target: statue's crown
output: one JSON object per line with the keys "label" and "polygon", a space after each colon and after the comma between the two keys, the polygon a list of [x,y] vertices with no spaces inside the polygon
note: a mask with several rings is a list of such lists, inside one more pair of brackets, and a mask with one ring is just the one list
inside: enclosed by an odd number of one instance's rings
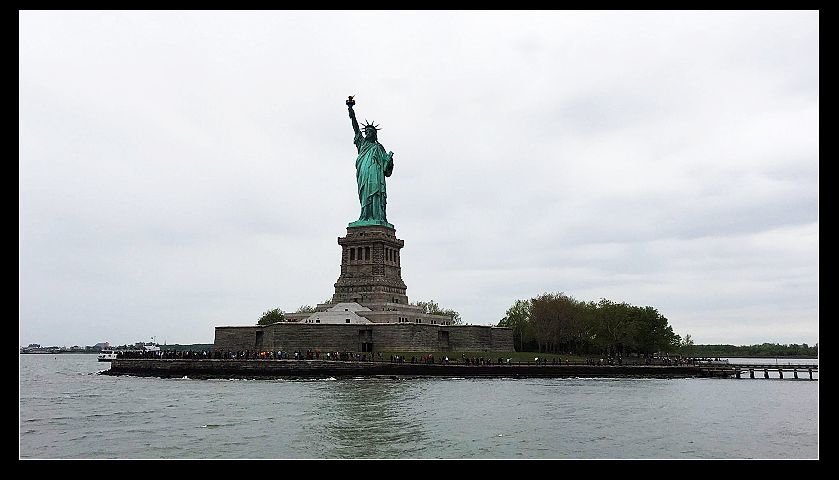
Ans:
{"label": "statue's crown", "polygon": [[369,128],[371,128],[377,131],[380,130],[381,130],[378,125],[375,125],[374,122],[369,122],[369,124],[365,118],[364,129],[366,130]]}

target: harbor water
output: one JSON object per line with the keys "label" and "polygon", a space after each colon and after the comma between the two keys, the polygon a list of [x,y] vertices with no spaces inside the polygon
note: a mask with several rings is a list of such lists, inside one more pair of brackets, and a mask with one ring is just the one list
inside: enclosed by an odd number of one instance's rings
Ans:
{"label": "harbor water", "polygon": [[[819,457],[818,381],[790,378],[722,379],[585,379],[479,379],[451,378],[275,380],[209,380],[145,378],[97,375],[110,364],[97,362],[95,354],[20,355],[19,400],[20,458],[64,459],[273,458],[441,458],[445,459],[608,458],[814,459]],[[816,361],[778,359],[779,363],[815,363]],[[773,364],[776,359],[751,359],[754,363]]]}

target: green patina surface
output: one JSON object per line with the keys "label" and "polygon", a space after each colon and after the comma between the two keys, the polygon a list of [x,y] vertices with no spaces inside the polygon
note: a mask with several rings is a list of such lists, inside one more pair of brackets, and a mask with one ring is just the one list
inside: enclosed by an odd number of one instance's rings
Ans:
{"label": "green patina surface", "polygon": [[387,195],[385,178],[391,175],[393,168],[393,152],[387,152],[377,139],[377,127],[371,123],[365,124],[363,134],[358,124],[353,108],[354,102],[351,96],[347,103],[350,117],[354,131],[354,140],[358,153],[356,161],[356,175],[361,212],[358,220],[349,223],[349,227],[370,226],[384,226],[390,228],[395,227],[387,221],[386,214]]}
{"label": "green patina surface", "polygon": [[392,229],[396,228],[393,225],[385,220],[360,220],[355,221],[348,224],[349,227],[375,226],[384,226]]}

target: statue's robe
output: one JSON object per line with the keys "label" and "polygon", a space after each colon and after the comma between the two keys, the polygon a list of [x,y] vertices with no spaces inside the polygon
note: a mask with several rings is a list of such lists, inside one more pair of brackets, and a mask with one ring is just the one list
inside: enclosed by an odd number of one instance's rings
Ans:
{"label": "statue's robe", "polygon": [[391,175],[393,167],[393,159],[379,142],[366,139],[360,132],[355,135],[354,142],[358,151],[356,162],[356,173],[359,199],[361,207],[361,213],[358,221],[352,224],[381,224],[390,226],[386,218],[386,189],[385,178]]}

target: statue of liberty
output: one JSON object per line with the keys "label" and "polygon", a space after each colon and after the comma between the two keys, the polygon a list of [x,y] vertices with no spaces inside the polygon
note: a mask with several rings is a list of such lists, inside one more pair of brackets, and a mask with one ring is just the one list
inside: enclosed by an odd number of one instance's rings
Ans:
{"label": "statue of liberty", "polygon": [[387,152],[377,139],[378,126],[365,121],[363,137],[353,109],[354,101],[351,95],[346,102],[349,108],[349,114],[354,132],[354,142],[358,151],[356,162],[356,175],[361,212],[358,220],[350,223],[349,227],[378,225],[393,228],[395,227],[386,220],[386,201],[387,197],[385,179],[391,175],[393,167],[393,152]]}

